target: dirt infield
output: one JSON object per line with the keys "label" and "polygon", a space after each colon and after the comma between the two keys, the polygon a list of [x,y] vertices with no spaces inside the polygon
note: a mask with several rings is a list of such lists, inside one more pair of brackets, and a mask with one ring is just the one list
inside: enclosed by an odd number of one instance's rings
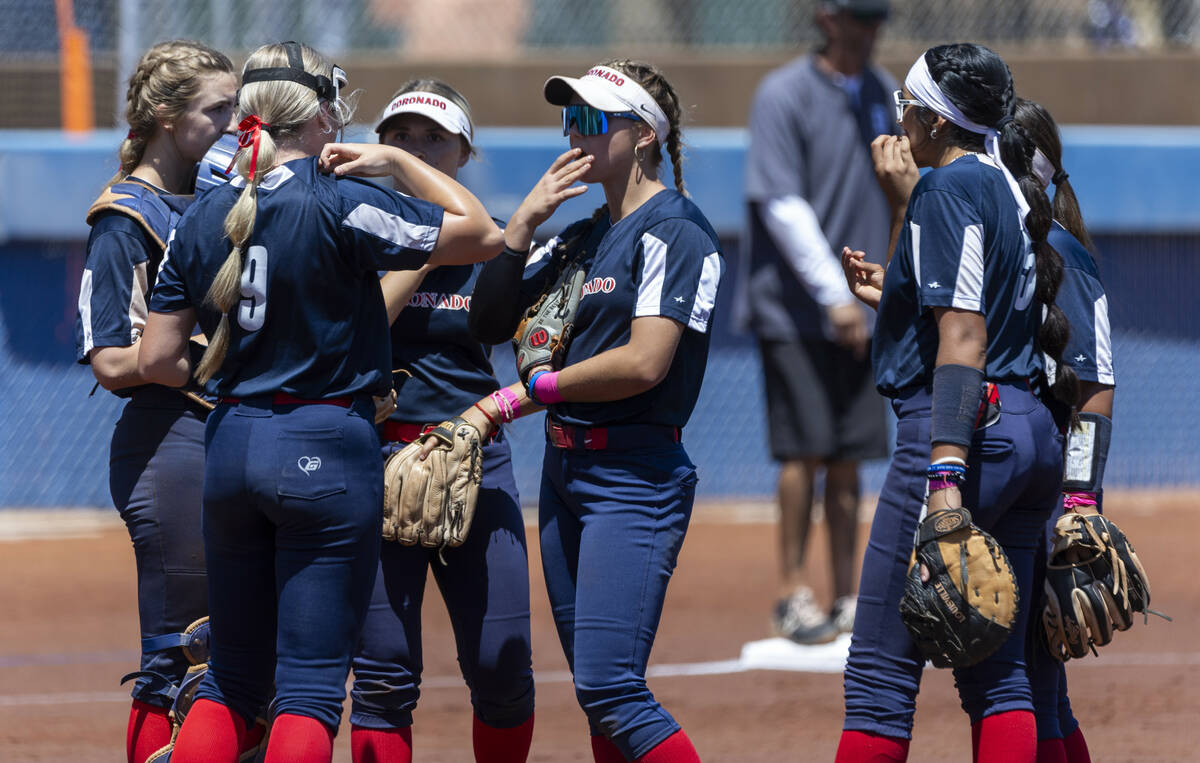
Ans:
{"label": "dirt infield", "polygon": [[[121,761],[129,695],[116,685],[119,676],[135,667],[137,635],[132,551],[123,527],[111,518],[89,528],[72,526],[67,537],[29,539],[28,523],[8,512],[0,525],[0,761]],[[684,725],[704,760],[742,763],[832,760],[841,727],[841,675],[731,669],[744,643],[766,637],[766,617],[774,590],[776,558],[773,527],[761,519],[768,512],[707,505],[698,509],[669,596],[652,664],[676,674],[649,679],[656,696]],[[1096,658],[1070,662],[1071,697],[1096,761],[1171,761],[1200,759],[1200,639],[1200,587],[1190,569],[1190,544],[1200,529],[1200,494],[1113,494],[1105,507],[1133,539],[1152,579],[1154,606],[1176,618],[1172,624],[1157,620],[1122,634]],[[435,590],[427,597],[425,686],[414,729],[417,759],[425,763],[469,763],[471,756],[469,704],[457,672],[448,621]],[[535,543],[531,543],[537,715],[531,761],[589,761],[584,719],[577,708],[549,614]],[[913,761],[969,761],[969,729],[947,672],[928,670],[923,684],[911,757]],[[824,537],[817,533],[810,562],[820,591],[826,586]],[[348,733],[344,725],[335,745],[335,761],[349,761]],[[24,524],[26,530],[6,533],[4,528]]]}

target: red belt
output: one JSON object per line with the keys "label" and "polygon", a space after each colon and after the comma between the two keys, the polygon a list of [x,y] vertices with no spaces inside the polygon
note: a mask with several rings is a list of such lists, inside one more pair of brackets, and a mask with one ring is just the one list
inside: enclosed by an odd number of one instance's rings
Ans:
{"label": "red belt", "polygon": [[[346,396],[323,399],[305,399],[296,397],[289,394],[280,392],[271,396],[272,405],[307,405],[316,404],[333,405],[345,408],[351,407],[353,403],[353,397]],[[229,397],[221,397],[219,402],[235,404],[242,402],[243,398]]]}
{"label": "red belt", "polygon": [[553,446],[566,449],[602,450],[607,449],[626,449],[651,446],[666,443],[679,443],[681,439],[681,430],[677,427],[658,425],[626,425],[622,426],[585,428],[551,422],[547,417],[547,438]]}
{"label": "red belt", "polygon": [[401,422],[388,419],[381,426],[383,437],[387,442],[399,442],[407,444],[415,441],[423,434],[433,429],[437,425],[429,424],[421,424],[406,422]]}

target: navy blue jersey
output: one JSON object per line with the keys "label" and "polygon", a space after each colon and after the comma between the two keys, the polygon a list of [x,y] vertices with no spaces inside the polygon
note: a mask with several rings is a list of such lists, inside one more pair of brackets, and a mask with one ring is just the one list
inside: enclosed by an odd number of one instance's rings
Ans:
{"label": "navy blue jersey", "polygon": [[397,408],[391,418],[398,421],[419,423],[436,422],[458,414],[489,393],[499,388],[485,346],[471,336],[467,322],[467,316],[476,279],[483,263],[438,267],[427,274],[392,326],[391,335],[394,381],[397,394]]}
{"label": "navy blue jersey", "polygon": [[[126,178],[104,189],[88,211],[87,220],[91,227],[87,247],[87,257],[81,279],[75,326],[77,361],[83,364],[90,363],[90,352],[95,348],[131,346],[138,341],[146,323],[149,296],[170,232],[192,200],[191,195],[174,195],[137,178]],[[147,385],[137,385],[113,391],[116,396],[126,398]]]}
{"label": "navy blue jersey", "polygon": [[103,347],[127,347],[137,341],[145,325],[147,315],[148,267],[151,252],[162,251],[138,222],[121,212],[110,211],[100,215],[94,220],[87,244],[87,257],[82,277],[75,327],[77,360],[86,364],[91,349]]}
{"label": "navy blue jersey", "polygon": [[[699,393],[707,361],[710,319],[725,264],[717,236],[699,209],[683,195],[670,189],[661,191],[627,217],[612,226],[606,218],[592,230],[584,246],[583,262],[587,276],[565,362],[567,366],[629,342],[632,319],[645,316],[665,316],[686,326],[665,379],[660,384],[636,396],[612,402],[565,402],[550,407],[553,420],[576,426],[599,426],[623,424],[655,424],[682,427],[687,423]],[[522,293],[542,287],[557,270],[547,253],[553,248],[553,240],[534,254],[527,265]],[[565,237],[578,230],[573,226],[564,231]]]}
{"label": "navy blue jersey", "polygon": [[[1063,278],[1055,302],[1064,312],[1070,324],[1070,336],[1063,354],[1063,362],[1074,369],[1080,380],[1116,386],[1115,381],[1107,298],[1095,261],[1083,245],[1056,221],[1048,235],[1048,241],[1062,257],[1064,267]],[[1052,368],[1053,361],[1046,357],[1047,367]]]}
{"label": "navy blue jersey", "polygon": [[[306,399],[320,399],[364,392],[381,396],[390,389],[390,352],[387,320],[377,270],[419,269],[427,260],[439,238],[443,213],[440,207],[356,178],[338,178],[318,171],[316,156],[290,161],[266,174],[259,185],[255,225],[244,252],[240,302],[230,315],[231,341],[225,361],[209,383],[209,391],[222,397],[242,398],[280,392]],[[212,335],[221,316],[205,304],[205,295],[232,247],[223,230],[224,220],[246,183],[240,178],[208,191],[189,209],[177,227],[152,296],[150,310],[166,313],[193,307],[206,334]]]}
{"label": "navy blue jersey", "polygon": [[938,346],[938,333],[932,309],[953,307],[984,314],[987,331],[985,378],[995,381],[1032,379],[1042,371],[1042,356],[1036,345],[1036,333],[1040,323],[1040,307],[1033,301],[1036,282],[1035,258],[1030,239],[1020,226],[1018,208],[1002,174],[987,157],[971,153],[925,175],[916,185],[907,208],[904,227],[886,273],[872,352],[877,387],[883,395],[893,397],[903,388],[930,383]]}

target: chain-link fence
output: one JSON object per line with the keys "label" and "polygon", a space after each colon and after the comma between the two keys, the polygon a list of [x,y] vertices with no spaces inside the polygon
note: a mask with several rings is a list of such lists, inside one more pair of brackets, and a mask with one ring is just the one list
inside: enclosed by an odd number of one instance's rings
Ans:
{"label": "chain-link fence", "polygon": [[[59,107],[59,64],[64,32],[77,27],[86,37],[101,114],[120,113],[122,87],[141,52],[156,41],[180,37],[201,40],[236,56],[269,41],[297,38],[339,58],[438,61],[520,60],[529,56],[598,49],[658,49],[706,54],[791,50],[818,40],[812,17],[819,0],[320,0],[67,0],[0,0],[0,86],[23,113],[56,114]],[[894,0],[892,16],[884,30],[883,47],[913,48],[933,43],[964,39],[1064,52],[1115,48],[1152,51],[1196,49],[1200,42],[1200,0]],[[54,118],[27,124],[58,124]]]}

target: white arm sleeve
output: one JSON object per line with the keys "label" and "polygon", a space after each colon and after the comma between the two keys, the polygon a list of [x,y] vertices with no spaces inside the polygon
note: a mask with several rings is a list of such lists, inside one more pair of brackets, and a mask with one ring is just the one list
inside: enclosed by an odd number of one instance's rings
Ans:
{"label": "white arm sleeve", "polygon": [[855,299],[847,286],[840,262],[833,252],[821,229],[815,213],[809,204],[799,196],[788,195],[770,199],[763,207],[763,222],[776,245],[795,274],[816,302],[825,308],[848,303],[853,303]]}

